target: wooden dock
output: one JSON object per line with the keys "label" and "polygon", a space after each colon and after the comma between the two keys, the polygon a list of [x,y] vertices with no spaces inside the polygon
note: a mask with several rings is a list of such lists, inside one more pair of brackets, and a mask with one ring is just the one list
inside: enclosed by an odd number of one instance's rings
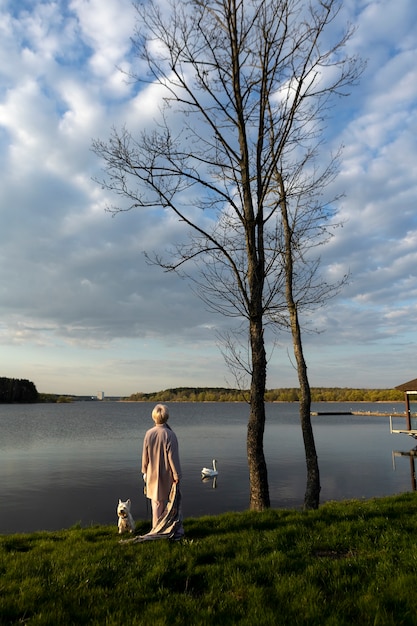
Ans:
{"label": "wooden dock", "polygon": [[[311,416],[325,416],[323,415],[332,416],[346,415],[365,416],[376,416],[389,417],[390,413],[385,412],[369,411],[318,411],[316,412],[311,412]],[[394,416],[402,418],[406,416],[403,414],[399,413]]]}
{"label": "wooden dock", "polygon": [[354,414],[350,411],[344,411],[336,412],[338,411],[325,412],[320,411],[316,412],[311,412],[311,415],[314,416],[333,415],[351,415]]}
{"label": "wooden dock", "polygon": [[[393,434],[405,434],[414,438],[415,439],[417,439],[417,430],[413,429],[394,429],[393,426],[392,415],[389,416],[390,424],[390,433]],[[404,418],[406,416],[400,416]]]}

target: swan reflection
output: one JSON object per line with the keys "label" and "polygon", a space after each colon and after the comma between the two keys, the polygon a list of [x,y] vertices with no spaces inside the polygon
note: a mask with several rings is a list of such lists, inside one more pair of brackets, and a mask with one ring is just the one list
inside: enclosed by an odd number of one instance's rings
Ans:
{"label": "swan reflection", "polygon": [[212,481],[212,488],[215,489],[217,488],[217,476],[212,477],[208,476],[203,476],[202,478],[202,482],[205,483]]}

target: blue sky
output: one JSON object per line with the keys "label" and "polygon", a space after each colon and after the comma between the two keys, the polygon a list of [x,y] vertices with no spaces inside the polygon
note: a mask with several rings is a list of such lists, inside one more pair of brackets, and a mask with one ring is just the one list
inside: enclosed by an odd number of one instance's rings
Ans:
{"label": "blue sky", "polygon": [[[136,87],[126,81],[119,68],[130,69],[135,61],[129,54],[135,14],[130,0],[0,1],[0,376],[31,379],[41,392],[120,395],[179,386],[235,386],[217,345],[216,331],[227,322],[206,309],[184,281],[146,264],[143,251],[158,250],[181,235],[180,226],[169,216],[157,218],[129,211],[112,218],[104,207],[115,200],[93,180],[100,175],[100,163],[91,150],[92,138],[108,139],[112,125],[140,128],[151,121],[159,103],[156,89],[138,93]],[[417,3],[413,0],[345,0],[342,18],[352,20],[358,28],[347,49],[367,59],[367,68],[359,84],[334,112],[328,134],[334,147],[344,143],[341,171],[333,190],[346,194],[338,208],[345,223],[322,253],[323,270],[331,276],[350,271],[352,280],[334,300],[315,314],[315,326],[322,332],[304,336],[311,385],[390,388],[417,376],[416,330],[417,300]],[[267,387],[298,386],[289,337],[282,335],[270,357]]]}

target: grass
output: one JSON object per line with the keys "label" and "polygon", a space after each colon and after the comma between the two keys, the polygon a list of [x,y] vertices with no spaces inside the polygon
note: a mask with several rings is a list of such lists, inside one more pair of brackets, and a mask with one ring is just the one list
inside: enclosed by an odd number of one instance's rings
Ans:
{"label": "grass", "polygon": [[[318,511],[270,510],[262,513],[244,512],[185,520],[186,538],[180,542],[159,541],[140,544],[120,544],[116,526],[75,527],[58,531],[0,536],[0,624],[61,625],[217,625],[315,625],[319,626],[368,625],[417,625],[417,494],[410,493],[381,499],[325,503]],[[138,522],[137,533],[148,532],[148,524]]]}

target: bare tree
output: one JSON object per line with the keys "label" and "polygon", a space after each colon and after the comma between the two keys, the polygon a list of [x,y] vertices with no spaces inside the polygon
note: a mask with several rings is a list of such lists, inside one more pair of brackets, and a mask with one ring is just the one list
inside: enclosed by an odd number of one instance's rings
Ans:
{"label": "bare tree", "polygon": [[360,61],[344,54],[342,49],[354,31],[348,26],[341,33],[335,24],[341,2],[313,0],[173,0],[160,6],[152,1],[137,6],[138,28],[133,39],[139,58],[146,63],[147,76],[132,76],[136,80],[158,86],[163,94],[160,114],[152,129],[134,135],[128,128],[115,129],[107,142],[93,141],[93,149],[104,161],[106,174],[103,185],[129,201],[128,209],[161,207],[172,211],[190,230],[187,242],[169,250],[168,262],[163,257],[154,259],[164,268],[181,272],[191,260],[199,267],[198,293],[214,310],[235,318],[247,338],[248,359],[229,335],[229,361],[250,375],[250,410],[247,438],[251,509],[262,510],[270,506],[267,470],[263,447],[267,362],[265,330],[285,327],[291,329],[302,395],[300,412],[305,444],[308,476],[305,507],[318,507],[320,483],[310,415],[309,385],[301,340],[300,312],[322,303],[338,287],[321,281],[318,274],[319,259],[314,252],[331,235],[333,206],[322,198],[325,188],[337,171],[337,161],[330,156],[330,165],[320,169],[320,146],[325,120],[335,95],[344,95],[360,73]]}

